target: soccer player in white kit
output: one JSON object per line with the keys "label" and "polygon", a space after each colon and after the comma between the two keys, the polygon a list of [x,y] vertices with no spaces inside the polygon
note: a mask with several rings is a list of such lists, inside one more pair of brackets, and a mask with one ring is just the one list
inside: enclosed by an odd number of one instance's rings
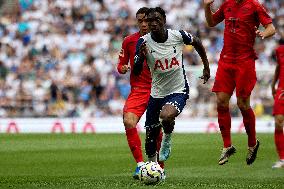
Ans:
{"label": "soccer player in white kit", "polygon": [[148,103],[145,126],[146,130],[145,149],[149,161],[157,161],[157,151],[156,140],[159,134],[161,126],[163,129],[163,136],[161,148],[159,154],[159,160],[164,161],[169,158],[171,150],[171,135],[174,129],[175,119],[182,111],[189,96],[189,86],[183,63],[183,55],[182,53],[184,45],[191,45],[195,48],[202,60],[204,67],[203,72],[203,76],[199,77],[206,83],[210,77],[210,73],[209,64],[205,50],[199,38],[198,38],[183,30],[173,30],[165,28],[166,22],[166,15],[164,10],[159,7],[154,8],[150,8],[146,14],[150,32],[139,39],[136,46],[136,51],[133,73],[139,75],[143,67],[143,62],[146,57],[148,66],[150,70],[152,78],[152,83],[150,99]]}

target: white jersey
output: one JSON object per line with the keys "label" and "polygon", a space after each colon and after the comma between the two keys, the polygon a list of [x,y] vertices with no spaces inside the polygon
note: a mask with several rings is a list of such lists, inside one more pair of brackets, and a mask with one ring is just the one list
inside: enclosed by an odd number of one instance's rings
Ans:
{"label": "white jersey", "polygon": [[152,80],[151,96],[155,98],[161,98],[174,93],[180,93],[189,94],[189,89],[188,80],[186,75],[183,63],[183,53],[182,55],[184,44],[188,45],[192,43],[193,39],[192,35],[182,30],[173,30],[167,29],[168,36],[167,40],[163,43],[158,43],[153,40],[150,33],[143,36],[143,41],[141,39],[137,42],[141,44],[145,40],[148,51],[148,53],[146,57],[148,66],[151,72]]}

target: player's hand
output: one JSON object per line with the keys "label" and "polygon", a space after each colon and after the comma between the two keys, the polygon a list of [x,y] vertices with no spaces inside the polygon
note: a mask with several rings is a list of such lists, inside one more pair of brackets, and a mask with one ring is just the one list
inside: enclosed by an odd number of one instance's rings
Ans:
{"label": "player's hand", "polygon": [[199,78],[204,80],[203,84],[204,84],[209,80],[210,76],[210,68],[208,67],[209,68],[204,68],[203,71],[203,75],[200,77]]}
{"label": "player's hand", "polygon": [[262,32],[256,27],[255,26],[255,31],[256,35],[262,39],[266,38],[265,37],[264,32]]}
{"label": "player's hand", "polygon": [[145,57],[146,56],[148,52],[146,44],[146,42],[143,42],[140,47],[139,50],[139,56],[141,57]]}
{"label": "player's hand", "polygon": [[124,74],[129,70],[130,70],[130,67],[128,65],[124,65],[121,67],[121,71],[123,75]]}
{"label": "player's hand", "polygon": [[207,6],[213,3],[215,1],[213,0],[204,0],[204,5]]}
{"label": "player's hand", "polygon": [[271,86],[273,99],[275,97],[276,93],[276,91],[275,86]]}

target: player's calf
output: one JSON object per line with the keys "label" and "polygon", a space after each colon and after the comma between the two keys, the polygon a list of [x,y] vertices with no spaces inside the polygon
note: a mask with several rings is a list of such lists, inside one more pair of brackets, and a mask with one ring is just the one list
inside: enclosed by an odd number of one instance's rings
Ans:
{"label": "player's calf", "polygon": [[161,123],[164,133],[169,134],[173,132],[175,123],[175,120],[166,121],[162,120]]}
{"label": "player's calf", "polygon": [[158,126],[147,126],[146,128],[146,132],[145,147],[146,155],[148,156],[148,160],[151,161],[157,162],[157,138],[160,133],[160,125],[156,125]]}
{"label": "player's calf", "polygon": [[175,123],[175,117],[177,113],[177,110],[175,109],[170,105],[165,105],[161,112],[159,116],[159,120],[163,128],[164,132],[168,134],[173,132]]}

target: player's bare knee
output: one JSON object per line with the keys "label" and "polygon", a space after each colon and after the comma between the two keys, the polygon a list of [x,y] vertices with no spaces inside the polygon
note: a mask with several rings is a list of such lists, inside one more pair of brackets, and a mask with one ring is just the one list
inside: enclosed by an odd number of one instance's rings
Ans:
{"label": "player's bare knee", "polygon": [[164,114],[161,113],[159,117],[160,122],[169,123],[173,121],[174,120],[174,116],[168,114],[162,113]]}
{"label": "player's bare knee", "polygon": [[276,129],[282,130],[284,124],[284,120],[280,119],[275,119],[275,125]]}
{"label": "player's bare knee", "polygon": [[123,121],[125,128],[135,128],[137,123],[135,123],[135,121],[131,119],[127,118],[124,118]]}
{"label": "player's bare knee", "polygon": [[249,109],[250,107],[250,102],[249,98],[244,98],[238,97],[237,101],[237,105],[241,111],[245,111]]}
{"label": "player's bare knee", "polygon": [[174,121],[174,120],[177,115],[177,110],[172,108],[173,107],[169,107],[171,108],[163,109],[161,112],[159,116],[160,122],[162,121],[170,123],[173,121]]}
{"label": "player's bare knee", "polygon": [[219,107],[220,108],[224,108],[229,107],[229,102],[224,98],[217,98],[217,109]]}
{"label": "player's bare knee", "polygon": [[237,104],[240,110],[241,111],[245,111],[249,109],[250,107],[250,105],[248,105],[245,103],[240,103],[238,102]]}

